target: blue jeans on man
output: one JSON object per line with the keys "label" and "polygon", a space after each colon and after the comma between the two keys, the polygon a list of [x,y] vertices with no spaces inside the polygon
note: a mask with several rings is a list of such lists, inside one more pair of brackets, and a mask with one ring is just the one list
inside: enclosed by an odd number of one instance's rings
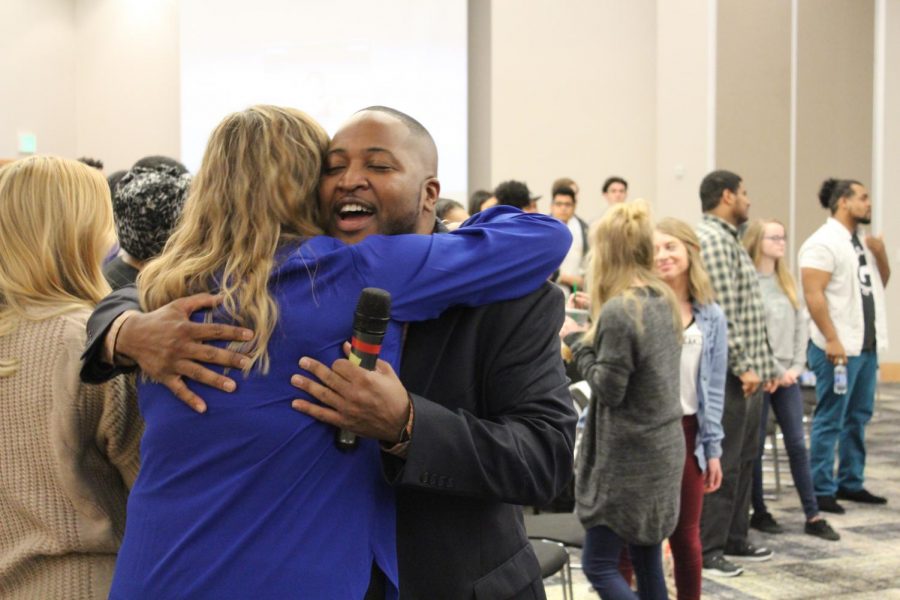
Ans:
{"label": "blue jeans on man", "polygon": [[[827,358],[824,351],[810,341],[807,354],[808,363],[816,376],[817,404],[813,418],[810,445],[810,460],[814,488],[817,496],[834,496],[838,490],[853,492],[862,490],[866,455],[865,440],[865,428],[873,413],[878,361],[876,352],[871,351],[848,357],[847,368],[847,394],[835,394],[833,390],[833,376],[834,366]],[[836,448],[838,453],[838,471],[835,479],[834,458]]]}

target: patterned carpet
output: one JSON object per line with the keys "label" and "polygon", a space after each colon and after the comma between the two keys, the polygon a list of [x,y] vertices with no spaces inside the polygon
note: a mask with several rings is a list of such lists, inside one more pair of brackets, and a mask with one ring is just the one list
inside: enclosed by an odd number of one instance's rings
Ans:
{"label": "patterned carpet", "polygon": [[[704,578],[703,598],[727,600],[826,599],[836,598],[845,599],[900,600],[900,384],[881,384],[879,388],[874,417],[867,430],[868,458],[866,472],[866,486],[871,492],[889,497],[888,506],[871,506],[841,501],[847,512],[843,515],[823,514],[841,535],[841,541],[829,542],[803,534],[803,515],[785,459],[780,468],[782,487],[777,498],[767,500],[768,507],[776,519],[786,530],[782,535],[766,535],[751,529],[751,542],[772,548],[776,554],[768,563],[744,563],[745,574],[735,578]],[[577,568],[573,575],[575,600],[599,598]],[[548,597],[553,600],[564,598],[559,579],[554,577],[545,581]],[[769,471],[764,474],[767,492],[774,492],[773,472]],[[675,598],[670,565],[668,565],[670,597]],[[572,563],[580,563],[579,553],[572,552]],[[787,457],[780,446],[782,458]]]}

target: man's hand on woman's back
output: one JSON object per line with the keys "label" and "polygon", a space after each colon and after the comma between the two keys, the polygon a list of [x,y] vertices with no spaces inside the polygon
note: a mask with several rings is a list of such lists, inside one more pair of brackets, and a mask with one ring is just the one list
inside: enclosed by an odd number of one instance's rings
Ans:
{"label": "man's hand on woman's back", "polygon": [[194,323],[189,320],[190,315],[198,310],[215,307],[221,302],[221,297],[204,293],[178,299],[149,313],[134,313],[122,323],[115,341],[115,355],[123,355],[135,361],[147,377],[164,385],[181,400],[197,412],[206,412],[206,403],[185,385],[184,377],[229,393],[237,388],[235,381],[203,366],[201,362],[239,369],[249,360],[245,355],[203,343],[211,340],[246,341],[252,338],[253,332],[249,329],[217,323]]}

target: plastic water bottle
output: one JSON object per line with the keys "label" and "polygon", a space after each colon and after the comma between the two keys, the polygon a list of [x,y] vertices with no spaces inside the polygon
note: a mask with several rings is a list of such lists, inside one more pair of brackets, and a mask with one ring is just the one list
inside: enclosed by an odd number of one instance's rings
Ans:
{"label": "plastic water bottle", "polygon": [[833,392],[837,395],[842,395],[846,394],[848,389],[847,370],[846,366],[842,363],[841,363],[834,366],[833,379]]}

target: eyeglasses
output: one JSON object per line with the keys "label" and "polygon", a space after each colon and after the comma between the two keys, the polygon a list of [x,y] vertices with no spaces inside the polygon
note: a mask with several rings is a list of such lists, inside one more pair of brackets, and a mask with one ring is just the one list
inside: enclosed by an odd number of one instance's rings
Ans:
{"label": "eyeglasses", "polygon": [[569,202],[552,202],[553,206],[560,207],[573,207],[574,205],[573,203]]}
{"label": "eyeglasses", "polygon": [[786,242],[787,238],[786,236],[764,236],[763,239],[769,240],[775,242]]}

